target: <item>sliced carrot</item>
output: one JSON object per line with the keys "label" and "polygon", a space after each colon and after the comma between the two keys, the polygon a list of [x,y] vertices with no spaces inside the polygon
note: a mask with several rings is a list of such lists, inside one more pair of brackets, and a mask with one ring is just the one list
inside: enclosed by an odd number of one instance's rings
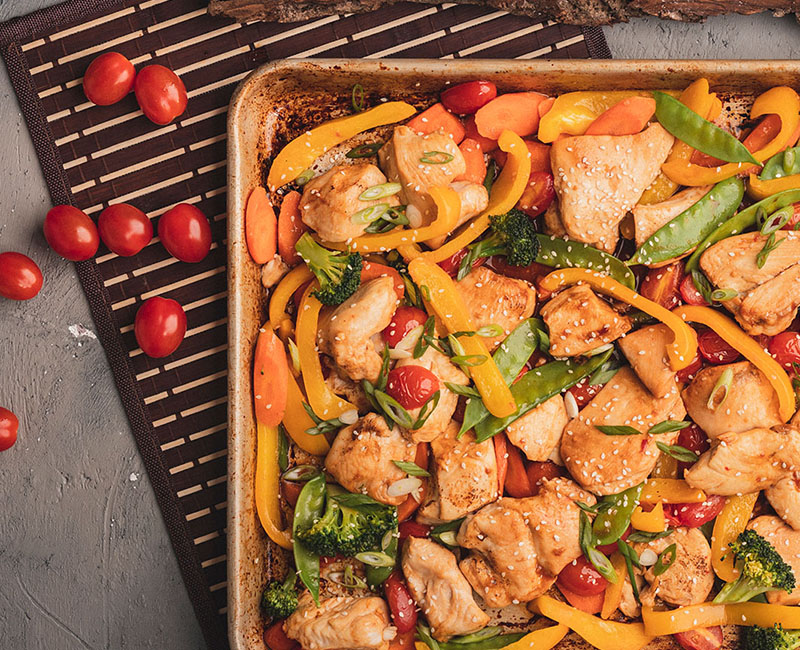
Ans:
{"label": "sliced carrot", "polygon": [[494,450],[496,458],[498,481],[498,486],[499,494],[502,494],[507,474],[508,467],[507,440],[504,432],[493,437]]}
{"label": "sliced carrot", "polygon": [[468,181],[473,183],[482,184],[486,175],[486,165],[483,152],[479,143],[470,138],[466,138],[458,145],[466,162],[466,171],[454,179],[457,181]]}
{"label": "sliced carrot", "polygon": [[555,102],[556,98],[554,97],[549,97],[544,100],[539,104],[538,111],[540,119],[550,110]]}
{"label": "sliced carrot", "polygon": [[646,125],[655,113],[656,105],[654,98],[636,96],[625,99],[610,107],[593,121],[586,130],[585,135],[633,135],[639,133]]}
{"label": "sliced carrot", "polygon": [[[420,504],[426,498],[428,487],[427,481],[423,480],[422,488],[420,489],[419,500],[416,499],[410,494],[405,501],[397,507],[397,511],[398,521],[402,522],[410,517],[416,511]],[[418,443],[415,455],[415,464],[427,471],[429,462],[428,443]]]}
{"label": "sliced carrot", "polygon": [[398,299],[402,300],[404,296],[405,288],[402,278],[397,270],[389,266],[374,262],[364,261],[362,266],[361,279],[362,284],[379,277],[387,276],[393,279],[394,285],[394,289],[397,295]]}
{"label": "sliced carrot", "polygon": [[277,249],[277,219],[272,205],[270,201],[265,188],[259,186],[252,190],[247,201],[245,211],[245,237],[248,250],[255,263],[264,264],[275,256]]}
{"label": "sliced carrot", "polygon": [[464,126],[458,117],[451,113],[440,103],[437,103],[426,110],[412,118],[406,125],[416,132],[423,135],[435,132],[441,129],[447,134],[458,144],[465,138],[465,130]]}
{"label": "sliced carrot", "polygon": [[272,329],[267,325],[259,330],[254,356],[253,377],[253,389],[256,420],[267,426],[277,426],[281,423],[286,409],[288,392],[288,376],[289,370],[284,345]]}
{"label": "sliced carrot", "polygon": [[[525,142],[531,157],[531,173],[540,172],[551,173],[550,152],[550,146],[539,142],[527,140]],[[500,166],[504,166],[507,157],[506,153],[496,149],[491,155]]]}
{"label": "sliced carrot", "polygon": [[300,262],[301,258],[295,249],[295,245],[304,232],[308,229],[301,219],[298,207],[301,197],[300,193],[292,191],[284,196],[280,209],[278,219],[278,236],[277,245],[279,254],[286,264],[293,266]]}
{"label": "sliced carrot", "polygon": [[486,153],[492,152],[498,148],[498,144],[497,140],[484,137],[478,132],[474,114],[466,117],[465,126],[466,137],[479,143],[483,152]]}
{"label": "sliced carrot", "polygon": [[508,93],[497,97],[479,109],[475,115],[475,121],[478,131],[482,136],[493,139],[498,139],[503,130],[509,130],[521,137],[530,135],[538,131],[539,117],[538,107],[547,97],[542,94],[534,92],[521,92],[519,93]]}
{"label": "sliced carrot", "polygon": [[511,496],[517,498],[523,498],[532,496],[532,491],[521,452],[517,447],[512,444],[507,444],[506,448],[507,460],[507,472],[504,486],[507,493]]}
{"label": "sliced carrot", "polygon": [[580,610],[593,615],[601,612],[604,600],[604,591],[598,594],[588,595],[579,594],[563,587],[562,585],[557,583],[558,588],[570,605]]}
{"label": "sliced carrot", "polygon": [[[775,114],[768,114],[753,128],[743,141],[744,146],[752,153],[761,149],[779,134],[781,127],[781,120],[779,116]],[[725,164],[726,162],[699,151],[695,150],[692,155],[691,162],[705,167],[717,167]],[[793,136],[794,140],[790,140],[789,146],[798,139]],[[798,127],[798,132],[800,135],[800,127]]]}

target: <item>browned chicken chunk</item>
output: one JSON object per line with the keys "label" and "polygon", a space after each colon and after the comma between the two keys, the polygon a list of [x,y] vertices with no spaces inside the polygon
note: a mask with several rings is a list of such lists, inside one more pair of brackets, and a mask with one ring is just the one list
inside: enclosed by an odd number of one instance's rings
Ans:
{"label": "browned chicken chunk", "polygon": [[641,245],[658,230],[700,200],[713,187],[710,185],[685,188],[663,202],[652,204],[637,204],[632,209],[635,226],[635,239],[637,247]]}
{"label": "browned chicken chunk", "polygon": [[[781,521],[778,517],[766,515],[755,518],[746,526],[765,538],[776,550],[786,563],[790,565],[795,576],[800,576],[800,531],[794,530]],[[781,605],[800,605],[800,583],[799,581],[791,593],[781,590],[770,591],[765,594],[769,603]]]}
{"label": "browned chicken chunk", "polygon": [[516,420],[507,427],[506,434],[510,442],[522,450],[528,459],[532,461],[546,461],[551,455],[554,449],[559,445],[564,428],[569,420],[567,415],[563,397],[559,394],[554,396]]}
{"label": "browned chicken chunk", "polygon": [[541,310],[541,316],[549,328],[550,336],[550,354],[556,357],[579,356],[600,346],[614,341],[631,329],[630,318],[619,314],[607,303],[598,297],[587,285],[579,284],[562,291],[545,304]]}
{"label": "browned chicken chunk", "polygon": [[416,604],[421,609],[430,625],[432,637],[440,641],[447,641],[451,636],[470,634],[486,626],[490,618],[476,603],[469,583],[459,569],[455,555],[431,539],[411,537],[404,541],[402,553],[402,568],[411,594]]}
{"label": "browned chicken chunk", "polygon": [[568,236],[562,222],[559,214],[557,202],[555,201],[550,204],[543,216],[545,234],[552,236],[566,239]]}
{"label": "browned chicken chunk", "polygon": [[800,474],[795,473],[780,480],[774,485],[764,491],[764,493],[770,504],[779,516],[790,526],[795,530],[800,530]]}
{"label": "browned chicken chunk", "polygon": [[619,340],[619,347],[640,379],[655,397],[664,397],[676,390],[676,381],[675,372],[671,367],[667,352],[667,346],[672,344],[674,338],[670,330],[662,323],[644,327],[628,334],[623,338]]}

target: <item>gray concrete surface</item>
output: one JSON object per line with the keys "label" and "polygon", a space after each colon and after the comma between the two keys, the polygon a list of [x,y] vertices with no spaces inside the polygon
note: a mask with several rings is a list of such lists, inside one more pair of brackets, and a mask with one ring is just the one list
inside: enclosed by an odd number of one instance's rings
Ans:
{"label": "gray concrete surface", "polygon": [[[36,259],[46,276],[43,292],[29,304],[0,300],[0,403],[14,410],[20,418],[20,439],[13,449],[0,455],[0,650],[80,650],[164,648],[179,650],[203,647],[202,638],[180,578],[164,527],[121,406],[100,344],[90,335],[81,335],[75,324],[94,329],[73,268],[46,249],[40,225],[49,203],[39,166],[4,69],[0,73],[0,250],[19,250]],[[800,52],[800,28],[793,18],[754,17],[716,18],[703,25],[684,25],[645,19],[605,29],[615,58],[796,58]],[[0,0],[0,21],[54,3],[50,0]]]}

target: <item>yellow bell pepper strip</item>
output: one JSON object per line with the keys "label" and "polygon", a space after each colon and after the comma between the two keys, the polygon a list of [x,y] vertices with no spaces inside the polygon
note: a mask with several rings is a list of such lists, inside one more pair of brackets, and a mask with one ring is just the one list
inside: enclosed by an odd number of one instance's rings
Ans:
{"label": "yellow bell pepper strip", "polygon": [[673,457],[666,454],[660,454],[653,471],[651,475],[656,478],[666,478],[675,479],[678,475],[678,461]]}
{"label": "yellow bell pepper strip", "polygon": [[[429,304],[449,333],[475,330],[472,320],[450,276],[438,265],[421,256],[411,261],[408,267],[409,274],[420,288],[425,286],[430,297]],[[470,374],[486,408],[491,414],[501,418],[513,414],[517,408],[515,401],[502,375],[480,336],[459,337],[465,355],[479,355],[485,357],[485,361],[481,364],[470,367]]]}
{"label": "yellow bell pepper strip", "polygon": [[647,634],[655,636],[664,636],[696,629],[724,625],[756,626],[771,627],[779,622],[786,629],[795,629],[800,627],[800,607],[753,602],[718,604],[707,602],[670,610],[656,611],[649,607],[642,607],[642,617]]}
{"label": "yellow bell pepper strip", "polygon": [[711,551],[712,566],[718,577],[726,582],[732,582],[738,577],[739,571],[735,567],[733,555],[729,549],[729,544],[735,540],[745,529],[751,517],[759,492],[749,494],[729,497],[715,521],[712,534]]}
{"label": "yellow bell pepper strip", "polygon": [[617,576],[616,582],[609,584],[605,591],[603,605],[600,614],[602,619],[609,619],[619,607],[622,599],[622,594],[627,574],[627,568],[625,558],[619,553],[615,551],[610,560],[613,568]]}
{"label": "yellow bell pepper strip", "polygon": [[567,626],[598,650],[639,650],[647,645],[653,638],[645,633],[643,623],[623,623],[605,620],[601,619],[548,596],[540,596],[528,605],[531,610],[541,615]]}
{"label": "yellow bell pepper strip", "polygon": [[257,446],[255,478],[255,500],[257,513],[262,526],[270,539],[280,546],[286,549],[292,549],[291,535],[289,530],[280,527],[281,513],[279,499],[279,487],[280,473],[278,465],[279,431],[277,426],[270,426],[258,421],[257,426]]}
{"label": "yellow bell pepper strip", "polygon": [[450,257],[479,237],[490,225],[490,216],[506,214],[517,204],[528,184],[531,168],[531,158],[526,143],[513,132],[506,130],[501,133],[498,143],[500,150],[508,154],[505,164],[493,185],[486,210],[468,224],[460,233],[438,249],[424,254],[427,260],[434,262],[440,262]]}
{"label": "yellow bell pepper strip", "polygon": [[656,533],[666,531],[667,524],[663,509],[663,502],[659,501],[650,512],[644,512],[640,506],[636,507],[631,516],[631,524],[634,529],[646,532]]}
{"label": "yellow bell pepper strip", "polygon": [[708,307],[685,305],[673,310],[674,314],[686,321],[692,321],[705,325],[714,331],[731,346],[739,352],[765,375],[777,394],[779,403],[779,412],[785,423],[792,417],[795,411],[795,394],[791,381],[782,366],[765,351],[760,344],[743,331],[733,320]]}
{"label": "yellow bell pepper strip", "polygon": [[599,291],[633,306],[662,322],[673,332],[674,342],[669,346],[668,351],[672,369],[676,371],[687,367],[694,359],[697,349],[697,337],[695,331],[681,319],[659,305],[606,275],[582,268],[571,268],[554,271],[540,280],[540,288],[552,292],[564,286],[584,282]]}
{"label": "yellow bell pepper strip", "polygon": [[[779,86],[766,91],[755,100],[751,108],[750,117],[754,119],[769,114],[777,114],[781,120],[780,132],[761,149],[752,153],[753,157],[762,163],[789,145],[792,135],[800,124],[800,96],[789,87]],[[694,186],[712,184],[736,175],[755,171],[757,166],[747,163],[728,163],[715,168],[705,167],[681,160],[666,161],[662,166],[662,172],[679,185]]]}
{"label": "yellow bell pepper strip", "polygon": [[773,179],[765,180],[760,179],[757,175],[751,173],[749,177],[747,193],[750,197],[756,200],[762,200],[772,195],[783,191],[790,190],[800,189],[800,174],[796,174]]}
{"label": "yellow bell pepper strip", "polygon": [[640,496],[640,501],[646,503],[701,503],[707,499],[706,494],[701,490],[693,488],[682,479],[652,478],[646,480]]}
{"label": "yellow bell pepper strip", "polygon": [[300,264],[288,272],[281,280],[272,292],[269,304],[269,320],[276,329],[282,321],[289,318],[286,313],[286,307],[297,289],[309,281],[314,277],[310,269],[304,264]]}
{"label": "yellow bell pepper strip", "polygon": [[283,419],[287,401],[287,381],[290,374],[284,347],[282,343],[268,323],[264,327],[260,327],[253,358],[253,391],[255,414],[257,420],[269,426],[277,426]]}
{"label": "yellow bell pepper strip", "polygon": [[295,378],[290,373],[288,380],[288,389],[286,410],[283,420],[284,427],[291,438],[301,449],[312,455],[321,456],[325,455],[330,447],[324,435],[311,435],[305,432],[316,425],[303,407],[305,399]]}
{"label": "yellow bell pepper strip", "polygon": [[319,314],[322,304],[310,293],[320,287],[315,280],[304,292],[298,312],[296,327],[296,340],[299,353],[301,370],[308,402],[316,415],[324,420],[335,418],[346,411],[356,409],[353,405],[337,396],[330,388],[324,378],[318,354],[316,340]]}
{"label": "yellow bell pepper strip", "polygon": [[550,650],[560,642],[568,632],[569,628],[565,625],[557,624],[557,625],[535,630],[527,634],[519,640],[504,647],[504,650]]}
{"label": "yellow bell pepper strip", "polygon": [[404,120],[416,113],[416,109],[406,102],[396,101],[383,103],[362,112],[328,121],[304,133],[291,141],[278,153],[273,162],[268,175],[268,186],[271,191],[293,181],[312,165],[315,160],[333,147],[358,134],[370,129]]}

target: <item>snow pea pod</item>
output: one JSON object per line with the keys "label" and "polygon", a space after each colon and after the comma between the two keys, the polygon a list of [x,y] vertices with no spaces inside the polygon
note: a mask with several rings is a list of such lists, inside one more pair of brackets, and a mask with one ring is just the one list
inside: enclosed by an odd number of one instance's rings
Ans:
{"label": "snow pea pod", "polygon": [[500,634],[481,639],[461,641],[457,638],[451,639],[450,641],[438,643],[440,650],[498,650],[518,641],[525,636],[525,633],[509,633],[507,634]]}
{"label": "snow pea pod", "polygon": [[602,546],[616,542],[628,528],[633,511],[638,504],[642,489],[644,484],[640,484],[617,494],[604,497],[598,505],[598,514],[595,518],[592,528],[597,544]]}
{"label": "snow pea pod", "polygon": [[592,269],[610,276],[632,290],[635,286],[635,277],[625,264],[614,256],[582,243],[546,235],[538,234],[536,236],[539,242],[539,249],[535,262],[555,268],[567,268],[576,267]]}
{"label": "snow pea pod", "polygon": [[296,535],[298,530],[310,527],[323,513],[326,495],[326,483],[324,475],[319,474],[307,482],[299,494],[295,508],[292,528],[294,561],[299,576],[304,585],[308,588],[318,606],[319,604],[319,581],[320,575],[319,556],[305,548],[297,539]]}
{"label": "snow pea pod", "polygon": [[698,201],[655,232],[641,245],[628,263],[650,265],[659,263],[679,257],[695,247],[734,213],[740,204],[744,194],[744,184],[738,177],[732,177],[717,184]]}
{"label": "snow pea pod", "polygon": [[677,138],[695,149],[726,162],[746,162],[760,165],[760,163],[742,143],[732,135],[702,117],[678,100],[662,92],[654,91],[653,95],[656,101],[656,116],[659,122],[667,131]]}
{"label": "snow pea pod", "polygon": [[[395,565],[387,566],[379,566],[365,565],[365,575],[368,585],[372,587],[376,587],[384,583],[395,568]],[[397,555],[399,534],[397,528],[392,530],[385,548],[381,550],[388,556],[396,559]]]}
{"label": "snow pea pod", "polygon": [[788,149],[773,156],[766,162],[759,176],[761,180],[770,180],[792,175],[800,174],[800,146]]}
{"label": "snow pea pod", "polygon": [[487,440],[504,430],[510,424],[523,415],[552,397],[571,387],[603,365],[611,356],[613,349],[609,349],[605,353],[594,356],[581,365],[572,360],[550,362],[529,371],[510,388],[518,407],[514,414],[503,418],[490,416],[475,426],[476,441],[481,442]]}
{"label": "snow pea pod", "polygon": [[741,233],[748,228],[754,227],[757,223],[757,215],[762,211],[768,215],[779,209],[800,201],[800,189],[793,189],[775,194],[754,204],[734,215],[706,237],[698,246],[694,253],[688,258],[685,268],[687,272],[698,269],[700,257],[712,245],[730,236]]}

